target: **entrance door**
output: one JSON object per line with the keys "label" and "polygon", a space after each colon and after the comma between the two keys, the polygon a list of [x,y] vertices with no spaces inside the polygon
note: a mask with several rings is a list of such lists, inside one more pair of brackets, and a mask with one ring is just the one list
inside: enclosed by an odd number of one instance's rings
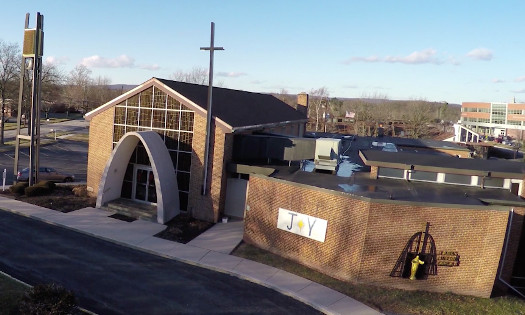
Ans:
{"label": "entrance door", "polygon": [[244,218],[244,213],[246,206],[246,202],[248,186],[248,181],[246,180],[234,178],[227,178],[227,186],[225,206],[225,215],[226,215],[238,218]]}
{"label": "entrance door", "polygon": [[135,200],[150,203],[156,203],[157,201],[155,182],[154,175],[151,167],[136,164],[134,168],[133,191],[132,198]]}

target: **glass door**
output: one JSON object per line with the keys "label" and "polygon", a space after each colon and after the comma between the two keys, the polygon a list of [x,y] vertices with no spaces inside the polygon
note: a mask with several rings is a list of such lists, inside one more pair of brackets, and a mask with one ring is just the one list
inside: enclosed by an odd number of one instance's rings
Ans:
{"label": "glass door", "polygon": [[156,203],[157,200],[156,195],[156,191],[155,180],[153,172],[151,167],[140,165],[135,165],[134,176],[133,195],[133,199],[140,201],[151,203]]}

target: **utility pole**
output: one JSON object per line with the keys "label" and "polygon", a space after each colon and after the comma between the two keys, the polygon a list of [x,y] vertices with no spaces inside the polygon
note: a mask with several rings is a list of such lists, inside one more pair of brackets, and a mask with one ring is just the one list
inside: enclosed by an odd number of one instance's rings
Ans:
{"label": "utility pole", "polygon": [[209,47],[201,47],[200,50],[206,50],[210,51],[209,81],[208,93],[207,106],[207,119],[204,158],[203,168],[204,168],[203,174],[202,195],[206,195],[207,191],[208,171],[209,165],[208,165],[210,150],[211,125],[212,123],[212,100],[213,78],[213,72],[214,50],[224,50],[224,47],[214,47],[214,30],[215,26],[214,22],[211,22],[211,38]]}
{"label": "utility pole", "polygon": [[[41,84],[42,61],[43,51],[43,39],[44,35],[43,28],[43,15],[37,12],[35,28],[29,28],[29,13],[26,14],[24,33],[24,38],[22,60],[20,79],[19,96],[17,119],[17,134],[15,140],[16,146],[15,150],[14,171],[15,179],[18,172],[18,164],[20,152],[20,139],[30,140],[29,161],[29,187],[38,182],[39,162],[40,130],[40,106]],[[20,135],[22,112],[22,106],[25,86],[24,81],[26,71],[32,71],[31,105],[30,118],[30,122],[28,126],[28,135]]]}

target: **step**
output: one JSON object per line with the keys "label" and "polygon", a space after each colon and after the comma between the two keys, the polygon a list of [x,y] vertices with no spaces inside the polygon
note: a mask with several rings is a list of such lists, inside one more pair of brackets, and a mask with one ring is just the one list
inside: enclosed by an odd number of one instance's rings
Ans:
{"label": "step", "polygon": [[148,221],[157,222],[157,206],[149,204],[144,204],[139,202],[135,202],[131,200],[121,198],[109,202],[103,207],[106,209],[129,217],[146,220]]}

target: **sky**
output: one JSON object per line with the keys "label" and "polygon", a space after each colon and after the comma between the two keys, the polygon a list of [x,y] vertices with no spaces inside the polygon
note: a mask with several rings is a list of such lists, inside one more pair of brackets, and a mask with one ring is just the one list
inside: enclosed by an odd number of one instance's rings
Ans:
{"label": "sky", "polygon": [[206,1],[202,0],[182,1],[113,1],[109,0],[73,1],[6,1],[1,5],[0,41],[22,45],[25,14],[30,13],[30,28],[35,27],[36,11],[44,15],[44,62],[54,63],[65,75],[81,63],[92,71],[92,77],[106,77],[114,84],[140,84],[153,77],[172,79],[175,72],[209,67],[209,52],[199,49],[210,45],[210,23],[215,21],[215,46],[224,47],[224,51],[215,51],[214,80],[227,88],[267,93],[285,90],[293,94],[326,87],[332,97],[348,98],[375,97],[403,100],[421,100],[456,103],[471,101],[488,102],[525,102],[525,48],[523,16],[525,1],[447,1],[373,1],[308,1],[248,1]]}

